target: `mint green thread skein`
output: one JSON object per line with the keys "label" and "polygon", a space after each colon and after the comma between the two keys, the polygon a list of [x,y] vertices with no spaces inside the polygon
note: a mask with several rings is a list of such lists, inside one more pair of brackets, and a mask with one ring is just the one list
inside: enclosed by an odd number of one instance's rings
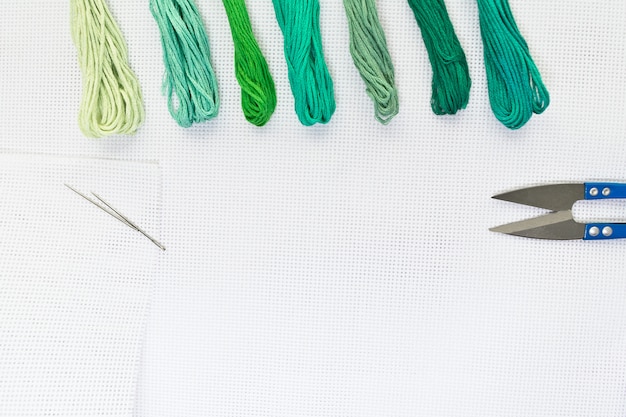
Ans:
{"label": "mint green thread skein", "polygon": [[133,135],[144,121],[144,110],[141,92],[137,78],[129,66],[126,43],[104,0],[70,0],[71,34],[77,49],[79,64],[83,78],[83,91],[78,118],[79,126],[85,136],[97,138],[114,134]]}
{"label": "mint green thread skein", "polygon": [[241,99],[243,112],[248,121],[257,126],[263,126],[269,121],[276,107],[276,97],[275,86],[266,61],[253,34],[250,19],[246,7],[245,0],[223,0],[231,29],[235,50],[235,64],[236,76],[241,88]]}
{"label": "mint green thread skein", "polygon": [[354,63],[366,85],[366,91],[375,104],[375,116],[378,121],[384,124],[388,124],[394,116],[398,114],[399,106],[398,95],[395,85],[394,69],[387,46],[386,38],[377,13],[375,0],[344,0],[344,6],[347,14],[350,36],[350,50]]}
{"label": "mint green thread skein", "polygon": [[295,101],[295,111],[302,125],[308,126],[318,123],[328,123],[335,110],[335,104],[333,83],[324,59],[319,22],[320,7],[318,0],[272,0],[277,20],[284,37],[284,52],[287,63],[290,84]]}
{"label": "mint green thread skein", "polygon": [[484,49],[484,55],[490,102],[495,117],[510,129],[519,129],[529,121],[533,114],[541,114],[549,105],[550,99],[548,91],[543,83],[539,72],[531,56],[526,42],[519,31],[507,0],[478,0],[478,6],[481,32]]}
{"label": "mint green thread skein", "polygon": [[433,71],[431,105],[433,112],[438,115],[453,114],[462,109],[466,108],[469,98],[471,83],[466,57],[455,32],[447,11],[444,0],[407,0],[410,6],[420,29],[426,47]]}
{"label": "mint green thread skein", "polygon": [[193,0],[150,0],[150,10],[160,30],[165,69],[164,92],[168,97],[168,108],[172,116],[181,127],[189,127],[194,123],[204,122],[213,118],[218,114],[219,106],[219,99],[217,81],[210,60],[210,51],[208,37],[205,30],[202,19]]}

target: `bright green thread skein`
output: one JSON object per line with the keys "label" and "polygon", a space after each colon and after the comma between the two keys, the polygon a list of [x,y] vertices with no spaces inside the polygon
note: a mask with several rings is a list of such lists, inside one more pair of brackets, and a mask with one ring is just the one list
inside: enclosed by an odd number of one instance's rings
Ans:
{"label": "bright green thread skein", "polygon": [[530,119],[533,113],[540,114],[549,106],[550,98],[547,90],[543,83],[539,72],[530,54],[527,44],[520,33],[511,11],[507,0],[478,0],[480,25],[484,48],[484,55],[491,107],[497,119],[510,129],[519,129]]}
{"label": "bright green thread skein", "polygon": [[165,68],[164,91],[168,98],[168,106],[170,113],[179,125],[183,127],[189,127],[194,123],[204,122],[215,117],[218,113],[220,103],[218,94],[217,81],[210,60],[210,51],[208,37],[205,30],[202,19],[193,0],[150,0],[150,10],[160,29]]}
{"label": "bright green thread skein", "polygon": [[398,94],[395,85],[394,69],[387,46],[385,35],[378,17],[375,0],[344,0],[350,34],[350,50],[354,63],[366,85],[366,91],[375,103],[375,115],[377,120],[384,124],[389,123],[399,110]]}
{"label": "bright green thread skein", "polygon": [[320,9],[318,0],[272,0],[277,20],[284,37],[284,52],[288,67],[289,80],[295,100],[295,111],[301,123],[306,126],[329,122],[335,110],[335,104],[333,83],[324,60],[319,22]]}
{"label": "bright green thread skein", "polygon": [[141,92],[137,78],[129,66],[127,48],[119,28],[112,17],[104,0],[70,0],[71,34],[77,48],[79,63],[83,77],[83,91],[78,118],[80,130],[88,137],[101,137],[114,134],[134,134],[145,118]]}
{"label": "bright green thread skein", "polygon": [[241,87],[241,99],[243,112],[248,121],[257,126],[263,126],[268,122],[276,107],[276,97],[275,86],[266,61],[253,34],[251,24],[244,0],[223,0],[231,29],[235,50],[235,63],[236,77]]}
{"label": "bright green thread skein", "polygon": [[438,115],[455,114],[458,110],[466,108],[469,98],[471,83],[466,57],[455,32],[443,0],[408,0],[421,32],[429,57],[433,71],[431,105],[433,112]]}

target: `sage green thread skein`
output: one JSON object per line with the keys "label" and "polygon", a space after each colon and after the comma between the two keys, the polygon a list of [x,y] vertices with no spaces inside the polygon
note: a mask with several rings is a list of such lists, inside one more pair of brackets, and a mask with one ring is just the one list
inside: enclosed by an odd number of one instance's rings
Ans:
{"label": "sage green thread skein", "polygon": [[454,30],[445,5],[444,0],[407,0],[419,25],[433,71],[431,105],[433,112],[438,115],[453,114],[467,107],[471,85],[471,81],[466,57]]}
{"label": "sage green thread skein", "polygon": [[164,92],[168,97],[168,108],[171,115],[181,127],[189,127],[194,123],[204,122],[217,116],[220,105],[217,82],[210,60],[210,52],[209,43],[202,19],[193,0],[150,0],[150,10],[160,30],[165,69]]}
{"label": "sage green thread skein", "polygon": [[79,126],[85,136],[97,138],[114,134],[133,135],[144,121],[144,110],[141,91],[137,78],[129,66],[126,43],[104,0],[70,0],[71,34],[77,48],[79,64],[83,78],[83,91],[78,118]]}
{"label": "sage green thread skein", "polygon": [[335,110],[335,104],[333,83],[324,59],[319,22],[320,9],[318,0],[272,0],[277,20],[284,37],[284,52],[288,67],[288,72],[290,84],[295,101],[295,111],[302,125],[308,126],[318,123],[328,123]]}
{"label": "sage green thread skein", "polygon": [[481,32],[484,49],[484,55],[490,102],[495,117],[507,127],[511,129],[519,129],[529,121],[533,113],[540,114],[549,106],[550,99],[548,91],[543,83],[539,72],[531,56],[526,42],[519,31],[507,0],[478,0],[478,6]]}
{"label": "sage green thread skein", "polygon": [[266,61],[253,34],[250,19],[246,7],[245,0],[223,0],[231,29],[235,50],[235,61],[236,77],[241,88],[241,101],[244,114],[248,121],[257,126],[263,126],[269,121],[276,107],[276,97],[275,86]]}
{"label": "sage green thread skein", "polygon": [[399,108],[398,94],[395,85],[394,69],[388,49],[384,32],[378,17],[375,0],[343,0],[347,16],[350,34],[350,51],[354,62],[366,86],[366,91],[375,103],[375,116],[378,121],[384,124],[388,124],[394,116],[398,114]]}

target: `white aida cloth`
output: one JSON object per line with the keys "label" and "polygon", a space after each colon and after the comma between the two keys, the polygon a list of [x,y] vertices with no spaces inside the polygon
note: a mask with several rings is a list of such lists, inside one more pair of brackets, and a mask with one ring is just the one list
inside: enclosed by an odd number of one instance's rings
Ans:
{"label": "white aida cloth", "polygon": [[278,107],[271,121],[261,129],[245,122],[233,65],[233,44],[222,2],[197,0],[208,31],[223,106],[217,119],[184,131],[169,115],[161,91],[163,68],[159,34],[145,1],[108,0],[129,45],[130,62],[141,84],[146,106],[146,122],[136,136],[90,140],[81,136],[76,122],[82,82],[69,32],[69,8],[66,0],[26,0],[0,3],[0,147],[15,151],[159,162],[163,175],[163,271],[157,282],[141,366],[136,415],[142,417],[244,416],[248,417],[407,416],[605,417],[626,415],[626,241],[596,242],[535,241],[490,233],[487,228],[538,214],[539,210],[492,200],[491,195],[518,187],[551,182],[626,179],[626,2],[615,0],[510,0],[512,9],[551,96],[551,106],[519,131],[509,131],[495,119],[489,106],[476,3],[472,0],[445,1],[467,58],[473,83],[469,107],[454,117],[436,117],[430,109],[431,70],[421,36],[406,0],[377,1],[396,71],[401,113],[387,127],[379,124],[349,52],[347,21],[341,0],[320,0],[324,53],[335,84],[337,110],[329,125],[306,128],[298,123],[289,86],[282,39],[270,0],[247,0],[253,27],[277,85]]}
{"label": "white aida cloth", "polygon": [[64,182],[86,193],[92,190],[132,221],[158,237],[160,225],[160,178],[157,165],[80,159],[0,155],[0,313],[0,415],[4,417],[67,416],[95,417],[100,416],[131,417],[135,409],[139,367],[153,282],[158,270],[160,251],[148,240],[65,187]]}

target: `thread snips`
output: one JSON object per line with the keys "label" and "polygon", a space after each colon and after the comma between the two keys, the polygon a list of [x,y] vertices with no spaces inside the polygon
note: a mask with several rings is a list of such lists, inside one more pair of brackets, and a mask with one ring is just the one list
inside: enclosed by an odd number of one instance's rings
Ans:
{"label": "thread snips", "polygon": [[572,207],[576,201],[583,200],[626,199],[626,183],[589,182],[585,183],[568,183],[544,185],[524,188],[492,196],[496,199],[551,210],[548,214],[491,228],[490,231],[525,237],[541,239],[564,240],[580,239],[587,240],[603,240],[621,238],[626,238],[626,223],[604,223],[600,222],[588,223],[582,223],[575,221],[572,212]]}

